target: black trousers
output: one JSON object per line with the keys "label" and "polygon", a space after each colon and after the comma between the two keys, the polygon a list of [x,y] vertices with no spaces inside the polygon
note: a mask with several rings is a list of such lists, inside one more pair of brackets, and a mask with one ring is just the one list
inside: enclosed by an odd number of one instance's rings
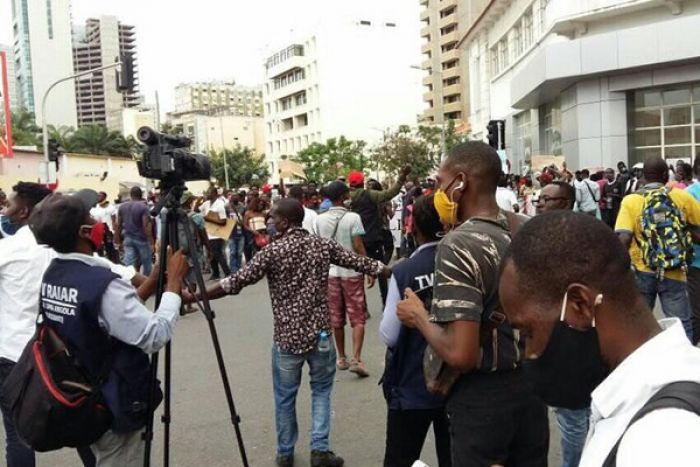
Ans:
{"label": "black trousers", "polygon": [[211,261],[212,275],[216,277],[220,277],[219,268],[221,264],[221,268],[225,276],[230,275],[230,269],[227,261],[225,257],[225,239],[210,239],[209,243],[212,250],[212,257]]}
{"label": "black trousers", "polygon": [[520,370],[489,373],[471,373],[460,378],[448,398],[447,405],[451,441],[452,465],[462,467],[489,467],[493,465],[525,467],[546,467],[548,461],[549,431],[547,409],[543,402],[536,397]]}
{"label": "black trousers", "polygon": [[[367,254],[367,256],[373,259],[384,262],[385,256],[384,246],[382,241],[377,241],[379,242],[365,243],[365,247]],[[387,294],[388,288],[388,283],[386,278],[380,275],[378,278],[379,287],[382,300],[382,310],[386,303]]]}
{"label": "black trousers", "polygon": [[443,407],[438,409],[414,410],[388,410],[386,444],[384,462],[384,467],[411,467],[415,461],[419,459],[429,428],[433,425],[439,467],[451,467],[448,419]]}
{"label": "black trousers", "polygon": [[689,266],[687,276],[687,284],[688,294],[691,306],[693,335],[693,345],[697,345],[700,340],[700,268],[690,267]]}

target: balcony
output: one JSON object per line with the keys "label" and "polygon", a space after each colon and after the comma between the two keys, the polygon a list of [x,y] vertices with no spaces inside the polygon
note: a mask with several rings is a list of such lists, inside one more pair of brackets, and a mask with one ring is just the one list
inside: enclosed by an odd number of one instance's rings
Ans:
{"label": "balcony", "polygon": [[444,17],[439,19],[439,26],[437,27],[442,28],[447,27],[452,25],[456,25],[458,21],[456,11]]}
{"label": "balcony", "polygon": [[454,77],[461,76],[460,70],[460,66],[455,66],[455,67],[441,71],[440,76],[443,80],[445,80]]}
{"label": "balcony", "polygon": [[418,0],[420,1],[420,5],[423,6],[427,6],[429,2],[429,0]]}
{"label": "balcony", "polygon": [[440,35],[440,46],[443,46],[458,42],[459,39],[457,30],[456,30],[444,35]]}
{"label": "balcony", "polygon": [[433,91],[424,92],[422,97],[424,102],[429,102],[434,100],[435,95]]}
{"label": "balcony", "polygon": [[427,59],[423,61],[422,61],[420,65],[420,67],[424,70],[428,70],[432,68],[433,63],[432,59]]}
{"label": "balcony", "polygon": [[441,63],[444,63],[452,61],[460,58],[460,50],[456,48],[446,52],[442,52],[440,56],[440,59]]}
{"label": "balcony", "polygon": [[430,10],[426,8],[427,9],[422,10],[420,14],[420,21],[429,21],[430,17]]}
{"label": "balcony", "polygon": [[298,93],[306,90],[307,82],[306,78],[295,82],[279,88],[272,91],[272,99],[281,99]]}
{"label": "balcony", "polygon": [[420,29],[420,36],[423,37],[429,37],[430,35],[431,29],[430,25],[427,25]]}
{"label": "balcony", "polygon": [[293,56],[277,64],[272,66],[266,70],[266,75],[268,79],[271,79],[282,74],[294,69],[299,68],[304,68],[306,64],[305,57],[303,56]]}
{"label": "balcony", "polygon": [[421,47],[421,52],[424,54],[428,53],[432,51],[433,45],[431,42],[425,42],[427,43],[423,43]]}
{"label": "balcony", "polygon": [[454,84],[447,86],[443,87],[442,91],[442,95],[446,97],[448,96],[455,95],[460,95],[462,91],[462,88],[460,84]]}
{"label": "balcony", "polygon": [[446,113],[458,112],[462,110],[462,103],[461,101],[458,101],[449,103],[443,105],[443,112]]}
{"label": "balcony", "polygon": [[449,8],[453,6],[457,6],[459,1],[455,0],[442,0],[440,3],[440,10],[442,11]]}
{"label": "balcony", "polygon": [[431,85],[433,82],[433,78],[432,74],[428,74],[428,75],[422,78],[422,85],[427,86],[427,85]]}

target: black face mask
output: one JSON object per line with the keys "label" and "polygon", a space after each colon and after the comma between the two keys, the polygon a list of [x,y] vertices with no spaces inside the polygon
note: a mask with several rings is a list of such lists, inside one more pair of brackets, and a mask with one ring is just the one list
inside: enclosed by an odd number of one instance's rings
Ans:
{"label": "black face mask", "polygon": [[566,299],[565,295],[560,321],[556,323],[548,344],[541,356],[535,359],[526,359],[523,364],[523,369],[534,385],[535,392],[549,406],[573,409],[581,409],[591,406],[591,393],[608,375],[610,371],[601,356],[596,327],[583,331],[572,328],[564,322]]}

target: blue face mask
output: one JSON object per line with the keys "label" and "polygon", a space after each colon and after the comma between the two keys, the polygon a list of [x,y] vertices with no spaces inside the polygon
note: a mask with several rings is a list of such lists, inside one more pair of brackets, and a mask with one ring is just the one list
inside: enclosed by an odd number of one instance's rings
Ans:
{"label": "blue face mask", "polygon": [[22,225],[13,223],[9,217],[5,215],[0,215],[0,234],[3,237],[8,237],[14,235],[19,229]]}

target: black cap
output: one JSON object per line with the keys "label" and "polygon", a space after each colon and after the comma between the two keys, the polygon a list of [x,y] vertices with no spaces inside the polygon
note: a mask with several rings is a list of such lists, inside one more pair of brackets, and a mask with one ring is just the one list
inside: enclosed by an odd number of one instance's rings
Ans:
{"label": "black cap", "polygon": [[340,181],[334,181],[328,185],[325,189],[325,193],[332,202],[336,201],[349,191],[349,187],[344,183]]}
{"label": "black cap", "polygon": [[78,238],[80,226],[85,224],[92,206],[89,202],[96,201],[96,192],[89,190],[95,194],[94,198],[88,193],[84,193],[72,195],[65,195],[55,194],[44,199],[33,211],[29,221],[30,226],[38,242],[49,246],[59,252],[66,253],[73,251]]}

